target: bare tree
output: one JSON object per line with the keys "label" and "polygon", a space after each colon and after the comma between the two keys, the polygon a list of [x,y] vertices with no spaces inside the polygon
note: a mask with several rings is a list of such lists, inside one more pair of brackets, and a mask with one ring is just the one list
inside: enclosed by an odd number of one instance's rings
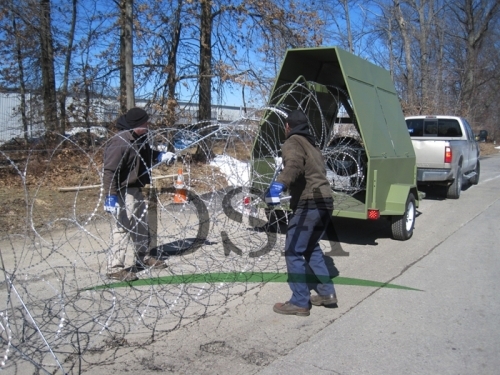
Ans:
{"label": "bare tree", "polygon": [[[75,113],[74,107],[69,115],[65,114],[67,96],[73,91],[86,108],[79,118],[89,125],[97,118],[93,115],[94,98],[98,91],[120,97],[121,112],[135,105],[135,96],[150,100],[149,104],[170,125],[176,124],[180,100],[199,103],[198,120],[210,120],[212,103],[222,103],[231,94],[259,104],[265,101],[280,67],[285,51],[289,48],[337,44],[364,57],[369,57],[390,70],[406,113],[442,112],[466,114],[486,122],[488,110],[491,114],[496,70],[491,68],[496,62],[494,35],[499,21],[499,2],[495,0],[461,0],[452,3],[441,0],[346,0],[306,2],[295,0],[231,0],[201,0],[197,2],[185,0],[116,0],[109,6],[92,0],[64,2],[60,0],[9,0],[7,11],[0,14],[0,43],[5,53],[0,69],[0,83],[24,92],[37,89],[43,100],[43,118],[48,130],[64,131],[67,119]],[[27,120],[25,116],[22,128],[27,132]],[[26,101],[19,108],[26,113]],[[94,4],[94,11],[85,11]],[[328,6],[335,11],[327,14]],[[59,87],[58,102],[55,94]]]}
{"label": "bare tree", "polygon": [[133,0],[120,0],[119,6],[120,10],[120,95],[121,110],[124,114],[129,109],[135,106],[133,58]]}
{"label": "bare tree", "polygon": [[71,14],[70,29],[68,33],[68,40],[65,52],[64,63],[64,69],[63,74],[62,81],[59,92],[59,105],[60,111],[61,129],[63,133],[67,127],[66,102],[68,94],[69,78],[69,74],[71,67],[72,56],[73,50],[73,45],[75,36],[75,32],[77,17],[77,0],[72,0],[71,4],[72,6],[71,10]]}
{"label": "bare tree", "polygon": [[438,15],[442,18],[443,14],[441,0],[423,0],[419,1],[411,0],[403,1],[395,0],[390,4],[381,1],[379,5],[383,15],[377,23],[379,29],[385,30],[381,36],[387,40],[387,48],[389,55],[388,65],[396,85],[400,89],[403,109],[407,114],[432,113],[440,110],[439,104],[440,92],[435,90],[436,87],[441,87],[443,83],[443,58],[442,54],[444,45],[443,30]]}
{"label": "bare tree", "polygon": [[[117,81],[113,73],[120,70],[116,61],[113,57],[119,55],[117,50],[115,55],[112,47],[116,44],[111,43],[111,47],[102,50],[101,55],[95,53],[100,48],[102,40],[106,39],[106,36],[111,35],[116,28],[114,23],[109,21],[107,16],[102,16],[102,6],[98,6],[96,2],[86,1],[79,17],[79,32],[76,37],[75,44],[75,51],[72,55],[71,84],[72,101],[68,106],[68,116],[79,124],[83,123],[87,129],[87,145],[92,145],[94,140],[90,131],[91,125],[101,119],[97,113],[102,112],[100,107],[104,96],[115,97],[116,93],[111,86],[110,81]],[[119,33],[114,33],[114,38],[119,41]]]}
{"label": "bare tree", "polygon": [[488,35],[489,26],[498,15],[500,8],[500,2],[496,0],[482,0],[478,1],[468,0],[461,0],[453,3],[450,7],[455,19],[461,26],[452,37],[464,41],[465,57],[460,67],[462,72],[461,83],[461,99],[464,115],[468,115],[475,118],[474,109],[479,87],[484,83],[486,77],[482,74],[483,66],[481,59],[481,53],[484,46],[484,42]]}
{"label": "bare tree", "polygon": [[402,7],[400,0],[393,0],[393,4],[396,18],[402,40],[405,60],[405,84],[407,92],[407,100],[406,107],[409,111],[413,112],[417,111],[416,106],[415,76],[414,67],[412,60],[412,50],[411,27],[410,21],[406,19]]}
{"label": "bare tree", "polygon": [[423,113],[429,112],[429,108],[428,104],[431,104],[434,97],[429,91],[429,86],[432,79],[430,66],[433,53],[430,49],[430,40],[432,37],[432,31],[437,25],[435,18],[436,12],[434,5],[434,0],[422,0],[418,2],[414,0],[410,0],[411,7],[415,10],[418,15],[418,20],[417,25],[420,26],[416,29],[414,34],[418,44],[419,75],[420,81],[418,84],[418,106]]}
{"label": "bare tree", "polygon": [[18,78],[19,76],[20,102],[20,111],[22,122],[24,137],[28,142],[29,136],[28,121],[27,117],[26,94],[26,89],[24,69],[23,56],[21,37],[17,24],[15,15],[12,13],[10,13],[12,18],[12,31],[14,35],[15,43],[15,54],[16,58],[17,66],[19,73]]}
{"label": "bare tree", "polygon": [[178,4],[173,16],[173,24],[171,36],[171,45],[168,49],[167,74],[166,84],[167,88],[167,113],[166,120],[169,125],[173,125],[176,121],[177,117],[176,116],[177,101],[176,94],[176,87],[178,80],[177,69],[178,52],[180,41],[182,25],[180,20],[182,7],[182,0],[178,0]]}
{"label": "bare tree", "polygon": [[371,18],[373,17],[373,9],[377,4],[377,0],[318,0],[317,9],[324,24],[322,32],[325,36],[325,43],[331,45],[336,45],[348,51],[356,54],[365,55],[373,46],[369,41],[367,36],[370,31]]}
{"label": "bare tree", "polygon": [[212,80],[212,25],[213,19],[217,14],[219,12],[212,13],[212,0],[200,0],[201,9],[200,14],[200,49],[199,72],[199,100],[198,117],[199,121],[211,119],[211,92],[212,88],[211,84]]}
{"label": "bare tree", "polygon": [[58,123],[56,85],[54,67],[54,56],[52,32],[51,11],[51,5],[50,0],[39,0],[40,12],[40,22],[39,33],[41,50],[40,59],[40,64],[42,76],[42,90],[44,113],[44,119],[46,130],[54,132],[60,132],[61,130]]}
{"label": "bare tree", "polygon": [[[220,102],[225,94],[225,88],[242,85],[253,90],[260,86],[263,92],[268,91],[287,47],[321,44],[321,22],[314,12],[282,0],[267,2],[252,0],[241,2],[229,2],[220,0],[199,2],[160,0],[153,2],[137,0],[138,4],[134,9],[134,62],[136,90],[143,90],[154,81],[154,89],[144,92],[142,96],[155,101],[150,105],[163,114],[167,102],[167,123],[175,122],[174,109],[182,90],[184,100],[199,103],[198,120],[208,120],[211,116],[211,106],[216,100]],[[272,71],[266,68],[272,66]]]}

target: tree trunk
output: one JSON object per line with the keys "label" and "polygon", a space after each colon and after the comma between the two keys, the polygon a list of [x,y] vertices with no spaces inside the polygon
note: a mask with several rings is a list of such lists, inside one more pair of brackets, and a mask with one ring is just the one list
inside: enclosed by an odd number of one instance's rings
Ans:
{"label": "tree trunk", "polygon": [[[211,121],[211,90],[212,68],[212,47],[211,43],[212,23],[212,19],[211,0],[200,0],[201,5],[200,30],[200,56],[199,79],[199,92],[198,115],[198,121]],[[194,157],[196,161],[205,162],[212,156],[211,145],[208,139],[203,147],[199,144]]]}
{"label": "tree trunk", "polygon": [[134,87],[133,62],[133,0],[121,0],[120,3],[120,94],[120,102],[122,113],[135,106]]}
{"label": "tree trunk", "polygon": [[180,41],[181,31],[182,26],[180,21],[180,17],[182,8],[182,1],[179,0],[175,16],[174,27],[173,27],[171,47],[168,56],[168,61],[167,90],[167,114],[166,119],[168,126],[173,126],[177,120],[176,115],[176,109],[178,104],[176,99],[177,71],[177,54]]}
{"label": "tree trunk", "polygon": [[87,75],[89,68],[87,64],[86,64],[83,70],[83,81],[85,82],[84,89],[84,119],[87,131],[87,146],[94,146],[92,135],[90,131],[91,126],[90,119],[91,93],[90,86],[90,80]]}
{"label": "tree trunk", "polygon": [[26,114],[26,91],[24,73],[24,67],[22,57],[22,51],[20,39],[15,18],[15,15],[13,15],[12,24],[14,34],[16,42],[16,52],[17,62],[19,73],[20,100],[20,112],[22,121],[24,138],[27,142],[29,138],[28,129],[28,122]]}
{"label": "tree trunk", "polygon": [[445,113],[448,105],[451,101],[449,98],[450,94],[443,92],[442,88],[446,86],[446,82],[444,82],[445,60],[445,35],[444,28],[440,28],[437,30],[436,45],[436,51],[437,49],[434,73],[434,78],[432,88],[432,92],[434,99],[435,97],[434,104],[435,105],[434,112],[437,113]]}
{"label": "tree trunk", "polygon": [[346,19],[347,36],[349,52],[354,53],[353,37],[352,34],[350,19],[349,4],[348,5],[349,0],[340,0],[342,6],[343,6]]}
{"label": "tree trunk", "polygon": [[412,60],[411,55],[411,40],[408,29],[408,23],[404,18],[399,0],[395,0],[394,2],[396,14],[396,18],[401,32],[401,36],[403,41],[403,45],[405,57],[406,69],[406,84],[407,104],[408,110],[415,113],[419,110],[415,106],[415,91],[414,72]]}
{"label": "tree trunk", "polygon": [[57,113],[57,99],[55,83],[54,61],[53,43],[51,25],[51,7],[50,0],[40,0],[41,13],[40,16],[40,33],[41,53],[40,62],[41,60],[42,82],[42,91],[45,127],[47,132],[60,132]]}
{"label": "tree trunk", "polygon": [[68,37],[68,41],[67,50],[65,56],[65,61],[64,68],[63,79],[60,92],[59,101],[60,110],[61,128],[62,132],[66,131],[67,126],[66,105],[66,101],[68,92],[69,72],[71,65],[71,58],[72,54],[75,31],[76,22],[77,16],[77,0],[72,0],[72,16],[70,29]]}
{"label": "tree trunk", "polygon": [[388,52],[389,66],[389,70],[391,77],[391,78],[394,82],[395,57],[394,56],[393,37],[392,22],[393,16],[392,12],[390,8],[386,10],[390,13],[386,16],[387,26],[386,32],[387,34],[387,46]]}
{"label": "tree trunk", "polygon": [[430,92],[430,81],[437,78],[433,74],[431,78],[430,61],[430,52],[428,46],[430,42],[432,28],[436,29],[434,9],[434,0],[423,0],[418,3],[414,1],[411,4],[418,13],[419,17],[420,32],[416,36],[419,43],[420,58],[420,91],[420,97],[419,108],[421,108],[422,113],[428,113],[433,111],[435,103],[435,97]]}
{"label": "tree trunk", "polygon": [[458,20],[463,22],[463,27],[466,32],[465,65],[465,73],[463,82],[462,97],[462,108],[466,111],[462,113],[472,121],[475,119],[474,108],[477,86],[476,80],[480,72],[478,68],[478,56],[484,39],[494,16],[498,11],[500,7],[500,1],[494,1],[490,9],[486,9],[489,2],[483,0],[478,4],[472,0],[464,0],[463,3],[455,4],[464,12],[464,17]]}
{"label": "tree trunk", "polygon": [[201,23],[200,28],[201,32],[200,39],[200,64],[199,73],[200,77],[199,82],[199,104],[198,121],[211,120],[211,85],[212,45],[211,41],[212,25],[211,2],[210,0],[201,0]]}

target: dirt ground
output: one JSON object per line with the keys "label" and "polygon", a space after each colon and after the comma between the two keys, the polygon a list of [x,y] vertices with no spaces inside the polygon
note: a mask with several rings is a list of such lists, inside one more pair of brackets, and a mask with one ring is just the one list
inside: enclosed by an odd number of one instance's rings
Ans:
{"label": "dirt ground", "polygon": [[494,144],[491,142],[482,142],[480,143],[479,143],[482,157],[483,156],[486,156],[494,154],[498,154],[500,151],[500,149],[496,149],[495,147],[500,147],[500,145]]}
{"label": "dirt ground", "polygon": [[[32,148],[21,150],[19,145],[8,144],[0,148],[0,203],[4,209],[0,212],[0,236],[7,234],[25,234],[28,228],[40,231],[52,229],[61,225],[66,225],[72,221],[83,219],[96,212],[96,220],[102,214],[103,194],[100,188],[103,153],[103,147],[90,148],[58,147],[56,149]],[[227,186],[227,182],[221,174],[214,175],[214,168],[205,163],[193,162],[189,153],[180,156],[174,165],[155,168],[152,177],[176,175],[179,168],[189,173],[189,179],[194,180],[190,187],[196,189],[196,181],[209,178],[221,186]],[[154,187],[160,188],[172,185],[174,177],[155,180]],[[214,152],[222,152],[222,144],[214,147]],[[204,188],[198,185],[199,190]]]}
{"label": "dirt ground", "polygon": [[[93,212],[102,213],[103,196],[99,187],[103,148],[91,150],[59,147],[55,150],[36,149],[19,150],[19,145],[4,145],[0,150],[0,203],[3,209],[0,214],[0,235],[11,234],[25,234],[28,227],[37,230],[49,230],[58,225],[63,225],[73,220],[87,217]],[[204,163],[191,162],[189,167],[192,180],[207,178],[213,174],[213,168]],[[486,156],[500,152],[493,143],[480,143],[481,155]],[[177,173],[177,169],[181,164],[171,166],[162,166],[155,170],[155,175],[171,175]],[[63,192],[59,190],[64,187],[80,187],[79,189]],[[159,180],[158,187],[171,183],[171,180]],[[214,151],[219,154],[223,151],[220,144]],[[68,218],[68,221],[61,221],[60,218]],[[222,175],[214,178],[223,179]],[[221,185],[226,181],[219,181]]]}

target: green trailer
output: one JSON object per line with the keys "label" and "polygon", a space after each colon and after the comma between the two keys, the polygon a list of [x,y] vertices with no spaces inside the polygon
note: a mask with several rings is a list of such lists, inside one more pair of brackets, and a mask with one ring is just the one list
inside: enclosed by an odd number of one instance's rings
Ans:
{"label": "green trailer", "polygon": [[[285,141],[284,123],[288,110],[303,109],[310,122],[310,128],[324,156],[335,205],[333,216],[367,220],[376,220],[384,217],[391,220],[393,239],[406,240],[412,236],[419,199],[416,182],[416,157],[394,85],[388,71],[337,47],[323,48],[288,49],[275,83],[252,149],[252,189],[263,192],[280,171],[280,146]],[[285,198],[280,206],[271,210],[275,213],[279,211],[287,212],[288,208]]]}

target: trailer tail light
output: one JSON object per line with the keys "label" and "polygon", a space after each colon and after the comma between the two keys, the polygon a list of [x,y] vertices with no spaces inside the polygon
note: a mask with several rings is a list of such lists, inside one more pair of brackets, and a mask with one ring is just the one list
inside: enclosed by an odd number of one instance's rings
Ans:
{"label": "trailer tail light", "polygon": [[251,198],[249,196],[245,196],[243,199],[243,205],[245,206],[249,206],[251,202]]}
{"label": "trailer tail light", "polygon": [[368,219],[371,220],[376,220],[380,218],[380,213],[378,209],[368,209],[367,216]]}
{"label": "trailer tail light", "polygon": [[452,152],[451,147],[447,146],[445,148],[445,153],[444,162],[447,163],[451,163],[452,161]]}

